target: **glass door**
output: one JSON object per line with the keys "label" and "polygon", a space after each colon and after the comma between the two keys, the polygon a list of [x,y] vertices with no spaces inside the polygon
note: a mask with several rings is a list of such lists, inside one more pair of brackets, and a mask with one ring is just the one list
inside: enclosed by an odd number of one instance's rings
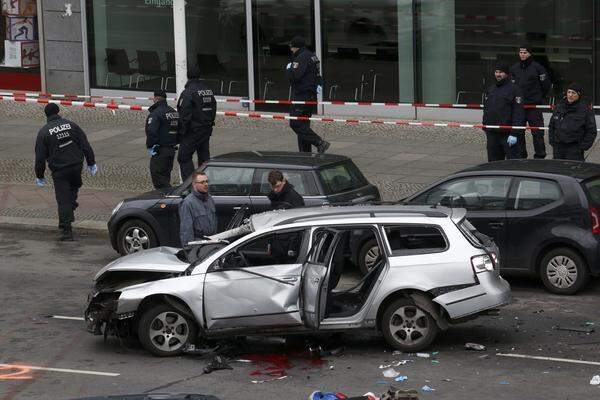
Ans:
{"label": "glass door", "polygon": [[[314,0],[252,0],[252,21],[255,99],[286,100],[290,97],[290,86],[285,77],[285,69],[290,57],[289,42],[295,36],[300,36],[304,38],[307,48],[315,52]],[[256,110],[287,111],[289,107],[278,105],[257,105]]]}

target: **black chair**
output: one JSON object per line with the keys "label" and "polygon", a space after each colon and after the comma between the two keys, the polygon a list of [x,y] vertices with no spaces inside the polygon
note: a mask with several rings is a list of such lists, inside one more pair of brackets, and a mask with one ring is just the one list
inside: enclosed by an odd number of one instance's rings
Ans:
{"label": "black chair", "polygon": [[121,87],[123,86],[122,77],[125,76],[129,76],[129,87],[132,86],[133,75],[139,72],[135,69],[130,67],[130,63],[136,60],[129,60],[125,49],[120,49],[106,48],[106,59],[108,71],[105,78],[105,86],[108,86],[109,74],[119,75]]}
{"label": "black chair", "polygon": [[155,51],[137,50],[138,74],[136,84],[136,88],[139,88],[140,77],[161,77],[160,89],[163,89],[166,73],[163,71],[158,53]]}
{"label": "black chair", "polygon": [[226,71],[219,61],[216,54],[197,54],[197,64],[200,70],[201,74],[200,80],[212,81],[220,83],[220,92],[222,95],[224,88],[224,82],[223,77]]}

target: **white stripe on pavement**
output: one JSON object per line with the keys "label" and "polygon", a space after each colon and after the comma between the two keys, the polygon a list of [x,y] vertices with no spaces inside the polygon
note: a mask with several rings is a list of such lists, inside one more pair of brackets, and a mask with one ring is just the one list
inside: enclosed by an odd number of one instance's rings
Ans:
{"label": "white stripe on pavement", "polygon": [[67,316],[51,315],[50,318],[56,319],[71,320],[84,321],[84,318],[82,317],[73,317]]}
{"label": "white stripe on pavement", "polygon": [[79,374],[94,375],[101,376],[116,377],[121,375],[118,373],[101,372],[97,371],[81,370],[70,369],[54,368],[41,367],[25,365],[17,364],[0,364],[0,367],[9,368],[20,368],[25,369],[46,371]]}
{"label": "white stripe on pavement", "polygon": [[496,356],[516,358],[529,359],[548,361],[560,362],[578,364],[593,365],[600,366],[600,362],[589,361],[559,358],[547,357],[538,356],[534,356],[519,354],[509,354],[497,353]]}

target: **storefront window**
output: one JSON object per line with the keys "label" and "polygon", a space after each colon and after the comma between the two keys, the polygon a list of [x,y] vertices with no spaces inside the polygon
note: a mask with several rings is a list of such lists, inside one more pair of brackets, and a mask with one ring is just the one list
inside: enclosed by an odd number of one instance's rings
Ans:
{"label": "storefront window", "polygon": [[245,0],[202,0],[200,1],[188,1],[186,7],[186,30],[188,66],[198,65],[202,78],[212,89],[215,94],[237,96],[248,96],[248,74]]}
{"label": "storefront window", "polygon": [[534,58],[548,70],[553,87],[545,102],[558,101],[570,81],[579,81],[591,94],[593,90],[592,81],[592,45],[593,25],[592,0],[527,0],[503,1],[467,0],[419,0],[420,30],[419,35],[420,65],[419,74],[422,85],[422,100],[428,102],[456,102],[463,103],[480,102],[485,88],[493,83],[493,69],[497,62],[505,62],[511,65],[518,62],[518,47],[526,43],[532,48]]}
{"label": "storefront window", "polygon": [[4,89],[19,90],[32,90],[37,91],[41,90],[39,41],[38,41],[37,4],[35,0],[12,0],[10,1],[2,1],[2,14],[0,20],[0,31],[3,37],[0,41],[0,87]]}
{"label": "storefront window", "polygon": [[321,5],[323,50],[324,98],[331,100],[362,101],[412,101],[414,90],[412,0],[322,0]]}
{"label": "storefront window", "polygon": [[168,91],[175,91],[174,37],[172,0],[88,0],[87,7],[90,68],[90,87],[150,91],[166,87]]}

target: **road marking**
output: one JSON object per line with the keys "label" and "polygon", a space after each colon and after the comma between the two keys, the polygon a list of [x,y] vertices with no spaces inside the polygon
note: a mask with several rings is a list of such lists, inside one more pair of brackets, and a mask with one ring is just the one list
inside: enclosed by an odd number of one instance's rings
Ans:
{"label": "road marking", "polygon": [[13,372],[0,373],[0,380],[29,380],[34,378],[28,374],[31,369],[26,367],[18,366],[0,366],[0,371],[5,370]]}
{"label": "road marking", "polygon": [[563,362],[567,363],[580,364],[593,365],[600,366],[600,362],[587,361],[583,360],[579,360],[559,358],[548,357],[536,356],[525,355],[519,354],[509,354],[497,353],[496,356],[516,358],[531,359],[548,361]]}
{"label": "road marking", "polygon": [[118,373],[101,372],[97,371],[81,370],[70,369],[52,368],[40,367],[24,365],[12,364],[0,364],[0,368],[14,369],[27,370],[37,370],[54,372],[58,372],[78,374],[92,375],[114,377],[121,375]]}
{"label": "road marking", "polygon": [[64,316],[54,315],[50,315],[49,318],[57,319],[70,320],[84,321],[84,318],[82,317],[76,317]]}

